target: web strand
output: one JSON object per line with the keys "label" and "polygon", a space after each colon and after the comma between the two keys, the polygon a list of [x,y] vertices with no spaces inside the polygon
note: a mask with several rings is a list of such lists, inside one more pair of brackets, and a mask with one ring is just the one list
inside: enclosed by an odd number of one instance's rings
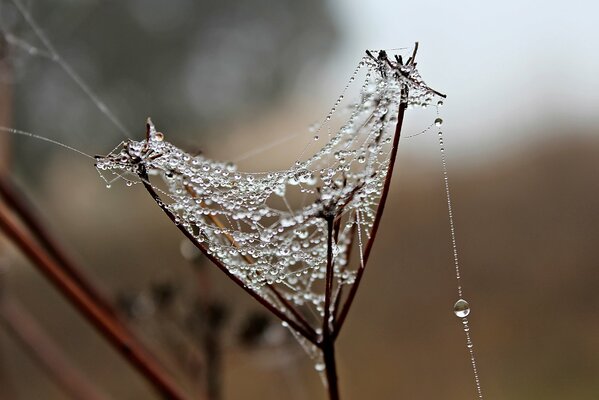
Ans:
{"label": "web strand", "polygon": [[12,128],[4,127],[0,126],[0,131],[1,131],[24,136],[29,137],[43,141],[48,142],[66,149],[77,153],[93,160],[95,160],[94,157],[80,150],[49,138],[41,136],[25,131]]}
{"label": "web strand", "polygon": [[[59,54],[51,42],[33,18],[29,12],[20,0],[11,0],[22,15],[25,20],[48,51],[51,60],[57,63],[94,104],[102,114],[104,114],[118,129],[125,138],[131,138],[130,133],[116,116],[85,82]],[[30,45],[31,50],[36,48]]]}
{"label": "web strand", "polygon": [[[455,227],[450,187],[448,174],[447,161],[443,136],[443,131],[438,132],[445,193],[447,202],[449,224],[454,266],[457,288],[458,300],[454,306],[454,312],[461,320],[466,339],[466,343],[474,378],[477,397],[479,400],[483,399],[482,391],[477,364],[474,349],[474,345],[472,340],[468,318],[467,318],[470,313],[470,307],[467,301],[463,299],[463,292],[456,237]],[[442,124],[442,119],[437,118],[436,125]]]}

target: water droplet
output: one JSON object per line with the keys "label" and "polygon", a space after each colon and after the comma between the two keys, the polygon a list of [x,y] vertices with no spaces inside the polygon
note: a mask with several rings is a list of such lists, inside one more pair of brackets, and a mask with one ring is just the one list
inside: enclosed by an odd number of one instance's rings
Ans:
{"label": "water droplet", "polygon": [[436,126],[441,126],[443,124],[443,120],[440,118],[436,118],[434,122]]}
{"label": "water droplet", "polygon": [[315,137],[314,135],[314,140],[317,141],[319,140],[319,136],[317,134]]}
{"label": "water droplet", "polygon": [[325,369],[325,364],[320,362],[317,362],[315,365],[315,370],[319,372],[323,372]]}
{"label": "water droplet", "polygon": [[164,137],[164,134],[161,132],[156,132],[154,136],[154,138],[155,140],[161,142],[159,141],[163,141]]}
{"label": "water droplet", "polygon": [[236,166],[233,162],[227,162],[225,166],[226,170],[230,172],[234,172],[235,171],[237,167]]}
{"label": "water droplet", "polygon": [[111,184],[106,184],[106,188],[110,189],[111,188]]}
{"label": "water droplet", "polygon": [[438,108],[439,107],[442,107],[444,104],[445,103],[441,100],[440,99],[437,103]]}
{"label": "water droplet", "polygon": [[460,299],[455,303],[454,308],[454,313],[457,317],[462,318],[467,317],[470,313],[470,309],[469,304],[466,300],[462,299]]}
{"label": "water droplet", "polygon": [[366,159],[365,160],[365,156],[362,155],[358,157],[358,162],[360,163],[364,163]]}

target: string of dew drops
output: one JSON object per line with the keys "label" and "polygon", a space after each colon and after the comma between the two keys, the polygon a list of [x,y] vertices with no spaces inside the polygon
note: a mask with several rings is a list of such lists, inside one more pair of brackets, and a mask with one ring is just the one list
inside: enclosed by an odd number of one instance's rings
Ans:
{"label": "string of dew drops", "polygon": [[[456,279],[458,299],[454,305],[454,314],[461,320],[466,340],[466,344],[474,377],[476,391],[478,400],[483,400],[481,384],[470,329],[468,318],[470,311],[470,304],[464,299],[457,246],[454,218],[453,217],[453,211],[447,164],[447,160],[442,130],[439,130],[438,135],[445,192],[447,204],[451,243],[452,247],[454,267]],[[444,123],[439,114],[438,108],[444,104],[440,100],[437,105],[437,117],[434,123],[438,128]]]}

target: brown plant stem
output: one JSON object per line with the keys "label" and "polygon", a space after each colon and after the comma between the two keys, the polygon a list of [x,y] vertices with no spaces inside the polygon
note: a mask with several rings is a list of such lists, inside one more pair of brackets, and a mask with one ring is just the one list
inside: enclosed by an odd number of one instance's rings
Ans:
{"label": "brown plant stem", "polygon": [[[401,100],[399,105],[397,121],[387,173],[384,184],[379,203],[368,242],[365,247],[363,255],[363,261],[357,271],[355,281],[351,287],[346,300],[342,308],[335,326],[335,336],[338,335],[343,325],[356,294],[362,278],[378,230],[385,206],[391,183],[392,176],[397,155],[398,148],[405,112],[407,108],[407,102]],[[407,90],[403,88],[401,98],[407,98]]]}
{"label": "brown plant stem", "polygon": [[329,395],[329,400],[339,400],[338,378],[337,375],[335,353],[335,336],[332,330],[333,321],[331,321],[331,304],[333,292],[333,283],[334,267],[333,262],[334,216],[329,215],[325,217],[327,222],[327,259],[325,283],[325,306],[322,328],[323,339],[320,347],[322,352]]}
{"label": "brown plant stem", "polygon": [[299,334],[314,344],[319,344],[319,337],[313,332],[308,330],[301,324],[290,318],[287,314],[276,307],[269,302],[258,293],[249,287],[238,277],[233,274],[213,255],[208,252],[207,248],[197,241],[191,233],[186,230],[184,226],[177,222],[177,217],[170,211],[166,205],[160,198],[150,183],[148,175],[144,165],[139,165],[140,170],[138,173],[145,188],[151,196],[163,211],[176,226],[204,255],[236,284],[266,308],[273,314],[286,323]]}
{"label": "brown plant stem", "polygon": [[187,398],[180,390],[170,376],[164,372],[156,360],[148,355],[145,350],[117,319],[96,303],[94,299],[75,282],[23,229],[13,222],[4,208],[0,207],[0,228],[6,235],[43,274],[67,299],[109,342],[124,358],[130,362],[165,399],[182,400]]}
{"label": "brown plant stem", "polygon": [[333,231],[334,225],[333,216],[326,216],[327,226],[327,260],[325,276],[325,293],[324,314],[322,326],[323,334],[325,338],[330,333],[331,329],[331,299],[333,291],[333,277],[334,273],[333,266],[333,253],[332,249],[333,245]]}
{"label": "brown plant stem", "polygon": [[108,400],[107,396],[103,393],[79,370],[72,364],[53,341],[43,330],[29,313],[15,300],[9,299],[5,294],[0,301],[0,321],[5,326],[6,330],[37,363],[52,380],[67,394],[74,399],[85,400]]}
{"label": "brown plant stem", "polygon": [[117,313],[105,292],[99,288],[67,254],[52,236],[52,235],[40,221],[41,220],[26,197],[10,178],[9,176],[0,174],[0,196],[14,213],[15,212],[28,229],[44,248],[61,266],[65,273],[79,285],[89,296],[93,298],[94,302],[101,307],[108,313],[116,316]]}
{"label": "brown plant stem", "polygon": [[[311,335],[317,335],[313,327],[309,323],[289,301],[278,291],[276,287],[270,284],[265,285],[275,296],[278,300],[285,308],[288,311],[293,315],[297,322],[301,324]],[[225,226],[217,216],[211,214],[207,216],[215,225],[226,231]],[[239,245],[229,233],[225,232],[224,234],[230,244],[236,248],[239,248]],[[242,255],[242,257],[248,265],[254,264],[255,260],[250,255]],[[191,186],[187,185],[186,184],[185,189],[193,198],[197,198],[197,195]],[[148,129],[148,136],[149,134],[149,127]]]}
{"label": "brown plant stem", "polygon": [[325,366],[325,371],[329,400],[340,400],[340,395],[338,387],[338,379],[336,366],[335,345],[335,339],[331,334],[327,337],[325,337],[321,346],[321,350],[323,355],[323,359]]}

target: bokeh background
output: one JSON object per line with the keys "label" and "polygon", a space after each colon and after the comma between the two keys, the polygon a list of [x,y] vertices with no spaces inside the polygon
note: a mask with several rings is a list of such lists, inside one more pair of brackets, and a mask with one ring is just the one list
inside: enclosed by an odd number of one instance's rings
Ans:
{"label": "bokeh background", "polygon": [[[419,68],[427,83],[449,95],[442,110],[465,292],[472,307],[471,323],[485,399],[597,399],[599,395],[599,250],[598,128],[599,84],[597,5],[591,1],[415,2],[382,1],[204,0],[51,1],[33,0],[24,2],[63,56],[134,135],[142,138],[145,118],[150,115],[173,143],[218,159],[235,159],[249,150],[302,131],[323,117],[338,96],[365,49],[410,47],[419,40]],[[164,363],[190,392],[201,393],[202,353],[199,338],[206,320],[220,320],[223,399],[324,399],[324,391],[312,364],[285,332],[223,276],[189,252],[180,235],[142,189],[116,185],[108,191],[87,159],[46,143],[4,134],[0,135],[0,164],[25,189],[56,236],[115,300],[137,331],[163,356]],[[388,205],[365,279],[339,342],[340,383],[343,399],[459,399],[476,397],[460,321],[454,317],[455,283],[436,134],[402,141]],[[92,154],[109,152],[123,137],[55,63],[8,45],[2,52],[0,98],[2,123],[58,140]],[[77,367],[111,399],[153,399],[156,394],[76,313],[5,239],[0,240],[2,296],[20,301]],[[0,324],[0,399],[69,399]],[[0,29],[38,47],[43,47],[9,1],[0,1]],[[244,160],[244,168],[258,170],[295,157],[293,148],[283,143],[268,154]],[[208,297],[214,309],[209,316],[197,303]]]}

